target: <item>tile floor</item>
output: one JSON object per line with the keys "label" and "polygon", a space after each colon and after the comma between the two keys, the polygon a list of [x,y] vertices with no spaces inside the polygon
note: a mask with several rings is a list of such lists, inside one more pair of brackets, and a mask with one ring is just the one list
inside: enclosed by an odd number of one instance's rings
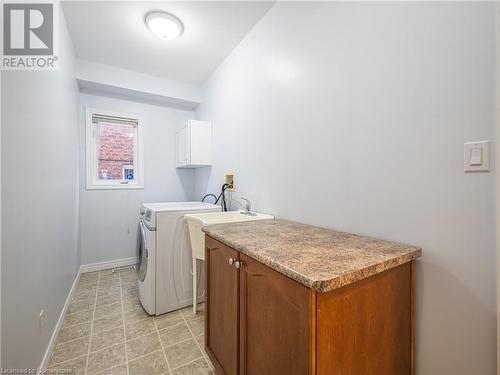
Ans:
{"label": "tile floor", "polygon": [[198,314],[194,316],[191,307],[156,317],[149,316],[142,308],[138,299],[137,278],[135,270],[130,270],[114,273],[109,270],[82,274],[60,331],[48,369],[71,369],[73,375],[165,375],[214,374],[213,369],[203,349],[204,332],[203,305],[200,305]]}

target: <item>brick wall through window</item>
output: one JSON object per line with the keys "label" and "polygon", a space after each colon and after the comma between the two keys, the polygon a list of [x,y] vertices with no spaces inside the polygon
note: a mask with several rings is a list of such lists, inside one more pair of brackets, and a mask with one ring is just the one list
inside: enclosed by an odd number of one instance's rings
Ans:
{"label": "brick wall through window", "polygon": [[99,179],[106,179],[106,174],[101,173],[104,169],[107,172],[107,179],[116,179],[121,180],[123,177],[123,167],[133,165],[134,163],[134,131],[132,127],[100,123],[99,129],[98,167]]}

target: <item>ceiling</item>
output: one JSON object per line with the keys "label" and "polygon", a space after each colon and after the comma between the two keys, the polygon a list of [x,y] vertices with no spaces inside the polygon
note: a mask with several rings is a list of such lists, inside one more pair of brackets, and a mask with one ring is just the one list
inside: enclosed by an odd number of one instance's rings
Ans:
{"label": "ceiling", "polygon": [[[64,1],[63,8],[76,53],[78,58],[110,65],[164,78],[196,84],[202,84],[215,69],[275,2],[213,2],[209,1],[197,2],[156,2],[102,1],[98,2],[76,1]],[[184,33],[175,41],[163,41],[150,32],[144,24],[144,15],[153,10],[162,10],[173,14],[180,18],[184,25]]]}

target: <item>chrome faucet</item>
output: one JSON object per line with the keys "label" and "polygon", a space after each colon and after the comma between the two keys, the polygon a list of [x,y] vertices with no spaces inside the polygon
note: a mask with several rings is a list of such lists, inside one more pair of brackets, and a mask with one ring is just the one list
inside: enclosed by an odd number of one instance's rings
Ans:
{"label": "chrome faucet", "polygon": [[244,197],[240,197],[244,202],[245,200],[245,204],[242,204],[240,201],[230,198],[230,200],[236,203],[241,206],[245,210],[240,210],[241,214],[253,216],[256,216],[256,214],[251,212],[251,208],[252,208],[250,200]]}
{"label": "chrome faucet", "polygon": [[248,199],[244,197],[240,197],[241,199],[245,201],[245,212],[243,212],[247,214],[251,213],[251,201]]}

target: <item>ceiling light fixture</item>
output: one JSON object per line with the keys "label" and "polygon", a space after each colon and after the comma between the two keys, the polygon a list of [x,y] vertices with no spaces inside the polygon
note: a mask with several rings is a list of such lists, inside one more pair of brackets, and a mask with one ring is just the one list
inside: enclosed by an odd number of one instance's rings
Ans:
{"label": "ceiling light fixture", "polygon": [[184,28],[182,22],[178,18],[171,14],[164,12],[155,11],[147,14],[145,18],[145,22],[150,31],[158,37],[163,40],[173,40],[179,37],[182,33]]}

